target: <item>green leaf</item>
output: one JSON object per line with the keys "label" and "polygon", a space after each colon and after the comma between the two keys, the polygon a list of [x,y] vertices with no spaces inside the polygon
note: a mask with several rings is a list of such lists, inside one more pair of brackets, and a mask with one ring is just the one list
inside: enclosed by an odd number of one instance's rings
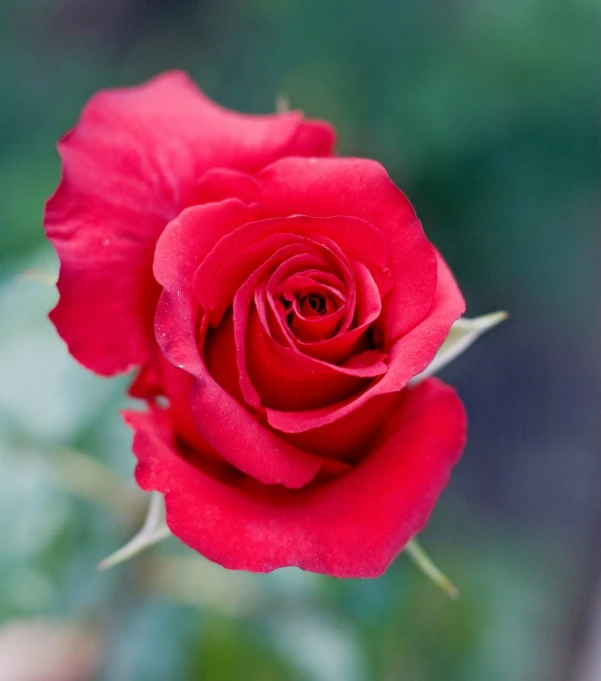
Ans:
{"label": "green leaf", "polygon": [[144,524],[138,533],[125,545],[103,560],[98,565],[98,569],[104,570],[114,566],[131,558],[147,548],[169,537],[171,533],[166,523],[165,516],[165,506],[163,498],[161,494],[157,492],[151,492],[150,497],[147,515]]}
{"label": "green leaf", "polygon": [[437,372],[461,354],[481,335],[506,319],[509,315],[503,311],[499,311],[481,316],[473,319],[465,318],[458,319],[452,326],[448,336],[431,363],[423,372],[412,378],[409,385],[414,385]]}

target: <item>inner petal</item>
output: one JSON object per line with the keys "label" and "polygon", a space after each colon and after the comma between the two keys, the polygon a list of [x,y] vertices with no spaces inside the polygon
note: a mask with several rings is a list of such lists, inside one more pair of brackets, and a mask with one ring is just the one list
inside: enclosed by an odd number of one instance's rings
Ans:
{"label": "inner petal", "polygon": [[[286,345],[294,345],[298,343],[312,343],[343,332],[353,324],[356,298],[356,287],[354,273],[349,261],[336,244],[323,238],[320,243],[313,243],[330,267],[324,267],[319,273],[315,270],[309,271],[299,271],[298,265],[291,259],[280,266],[270,278],[265,291],[268,305],[271,312],[264,321],[274,337],[283,336],[287,339]],[[323,325],[312,325],[310,320],[320,317],[311,309],[311,316],[305,315],[299,305],[301,299],[312,293],[316,293],[328,297],[333,303],[338,302],[337,308]],[[291,304],[285,305],[287,299]]]}
{"label": "inner petal", "polygon": [[295,347],[285,347],[277,343],[265,333],[255,307],[249,313],[245,346],[245,364],[249,379],[260,397],[260,404],[264,407],[280,410],[289,411],[312,409],[317,404],[325,406],[363,392],[374,379],[385,374],[388,366],[379,355],[368,358],[370,361],[358,366],[343,367],[322,362],[299,352]]}
{"label": "inner petal", "polygon": [[301,297],[295,297],[290,308],[286,312],[287,323],[297,340],[308,343],[331,337],[336,334],[346,311],[345,302],[332,298],[327,291],[319,290],[312,292],[308,292]]}
{"label": "inner petal", "polygon": [[321,293],[311,293],[301,299],[299,307],[301,314],[305,317],[323,316],[325,314],[330,314],[333,310],[332,302]]}
{"label": "inner petal", "polygon": [[[283,331],[291,336],[291,342],[297,339],[307,342],[329,337],[336,333],[346,313],[346,296],[338,289],[318,283],[305,273],[307,266],[312,264],[301,254],[289,259],[277,268],[269,280],[270,288],[276,290],[276,297],[271,296],[271,303],[279,318],[279,325]],[[320,244],[315,244],[313,249],[323,257],[324,273],[329,274],[328,269],[335,269],[338,264],[328,249]],[[344,284],[338,280],[338,288],[344,288]]]}
{"label": "inner petal", "polygon": [[234,331],[236,360],[240,379],[240,387],[247,403],[256,408],[260,405],[260,398],[247,372],[246,359],[246,342],[248,318],[256,287],[260,280],[281,263],[287,264],[296,263],[302,267],[320,265],[320,258],[307,250],[306,244],[298,243],[293,243],[279,249],[260,267],[253,272],[235,294],[233,304]]}
{"label": "inner petal", "polygon": [[[363,360],[348,366],[337,366],[306,356],[293,344],[285,346],[276,340],[259,312],[260,307],[265,311],[266,279],[275,287],[280,282],[284,292],[286,279],[299,283],[303,279],[311,285],[300,298],[291,296],[292,291],[277,300],[279,320],[290,336],[295,335],[286,316],[306,325],[304,331],[316,335],[329,331],[322,326],[329,324],[332,332],[346,315],[346,302],[340,290],[347,287],[340,281],[338,289],[303,276],[305,272],[321,269],[334,271],[340,263],[327,246],[298,236],[296,241],[280,248],[249,276],[235,294],[233,304],[233,332],[239,385],[244,401],[248,406],[257,409],[267,406],[280,409],[305,409],[318,404],[326,405],[365,389],[372,379],[385,373],[388,368],[379,354],[367,356]],[[315,297],[314,302],[318,308],[319,297],[323,298],[326,314],[320,315],[309,305],[313,316],[305,317],[300,308],[302,298],[308,298],[312,293]],[[345,273],[348,285],[353,284],[350,271]],[[287,296],[293,302],[287,307],[284,303]],[[256,303],[263,297],[263,306]]]}

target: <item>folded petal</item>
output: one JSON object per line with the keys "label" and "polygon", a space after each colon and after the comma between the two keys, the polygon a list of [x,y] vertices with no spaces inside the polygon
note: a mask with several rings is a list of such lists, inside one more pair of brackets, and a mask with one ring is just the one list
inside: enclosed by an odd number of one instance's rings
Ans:
{"label": "folded petal", "polygon": [[373,377],[383,375],[388,369],[380,353],[371,353],[362,364],[359,357],[352,366],[330,364],[298,352],[295,348],[287,348],[274,341],[265,331],[255,310],[249,313],[244,370],[248,375],[262,404],[273,409],[290,411],[302,419],[303,409],[314,408],[318,405],[335,403],[347,397],[356,395],[366,388]]}
{"label": "folded petal", "polygon": [[375,577],[381,574],[410,539],[422,530],[440,493],[448,481],[450,472],[464,445],[466,425],[463,407],[453,390],[435,379],[430,379],[402,393],[384,430],[362,461],[346,473],[329,482],[294,491],[258,484],[252,481],[219,479],[188,463],[179,453],[168,421],[157,411],[146,414],[129,414],[126,418],[135,430],[134,451],[138,459],[136,478],[141,488],[165,493],[168,526],[177,537],[208,558],[228,568],[267,572],[280,567],[291,566],[339,577]]}

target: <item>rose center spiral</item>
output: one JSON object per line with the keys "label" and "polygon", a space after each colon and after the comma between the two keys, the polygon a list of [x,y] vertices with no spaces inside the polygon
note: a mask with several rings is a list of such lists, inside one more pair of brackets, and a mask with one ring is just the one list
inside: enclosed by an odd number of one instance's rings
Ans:
{"label": "rose center spiral", "polygon": [[327,305],[324,296],[318,293],[312,293],[302,299],[301,304],[301,310],[310,314],[314,314],[320,316],[324,315],[327,311]]}

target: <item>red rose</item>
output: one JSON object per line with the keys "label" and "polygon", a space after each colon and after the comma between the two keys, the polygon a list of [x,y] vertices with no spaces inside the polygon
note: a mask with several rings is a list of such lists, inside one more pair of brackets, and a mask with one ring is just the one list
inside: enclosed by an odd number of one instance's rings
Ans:
{"label": "red rose", "polygon": [[[294,122],[293,140],[265,151],[267,128],[285,125],[278,117],[260,119],[263,133],[252,135],[250,121],[212,108],[202,99],[192,109],[188,86],[171,76],[136,92],[106,93],[89,104],[79,128],[67,138],[64,181],[49,206],[46,224],[61,258],[61,302],[52,317],[78,359],[104,374],[145,363],[133,389],[137,395],[167,397],[168,407],[150,399],[147,413],[128,412],[126,419],[135,430],[136,477],[140,487],[165,494],[168,525],[175,535],[210,559],[230,568],[265,571],[288,565],[342,577],[364,577],[380,575],[405,544],[421,530],[465,442],[465,415],[455,392],[433,378],[408,389],[407,383],[429,365],[465,305],[450,271],[425,236],[411,206],[379,164],[367,160],[289,157],[260,169],[276,155],[329,150],[331,138],[323,124]],[[218,121],[207,128],[207,110]],[[154,281],[147,269],[154,257]],[[242,161],[241,138],[248,147]],[[155,344],[149,330],[153,316]]]}

